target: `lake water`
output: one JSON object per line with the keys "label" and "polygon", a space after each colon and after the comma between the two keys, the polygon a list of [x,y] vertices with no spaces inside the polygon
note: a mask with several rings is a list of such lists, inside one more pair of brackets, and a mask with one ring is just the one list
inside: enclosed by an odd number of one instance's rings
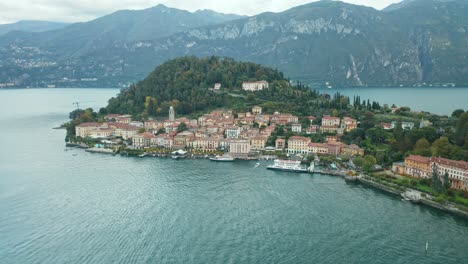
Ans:
{"label": "lake water", "polygon": [[[468,221],[433,209],[404,202],[399,198],[356,184],[348,184],[340,178],[327,176],[273,172],[265,169],[266,161],[254,170],[255,162],[215,163],[203,160],[179,160],[148,158],[128,158],[87,153],[77,149],[66,150],[64,146],[64,131],[50,129],[66,121],[75,101],[87,102],[82,105],[97,107],[105,105],[107,99],[118,92],[114,89],[39,89],[35,90],[0,90],[0,264],[17,263],[393,263],[468,263]],[[429,252],[425,252],[425,241],[429,241]]]}
{"label": "lake water", "polygon": [[468,88],[451,88],[453,87],[437,88],[432,87],[424,88],[410,88],[403,87],[399,88],[346,88],[320,89],[319,91],[323,93],[333,94],[337,92],[351,97],[351,102],[354,95],[361,95],[361,101],[368,99],[379,102],[383,105],[385,103],[389,105],[395,104],[398,106],[409,106],[411,109],[419,111],[426,111],[437,114],[446,115],[451,115],[452,112],[457,109],[461,109],[468,110]]}

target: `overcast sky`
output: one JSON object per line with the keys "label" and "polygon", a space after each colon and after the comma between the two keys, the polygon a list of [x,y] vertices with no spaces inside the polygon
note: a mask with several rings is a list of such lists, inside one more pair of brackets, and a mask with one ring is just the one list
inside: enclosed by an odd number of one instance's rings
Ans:
{"label": "overcast sky", "polygon": [[[285,10],[295,6],[312,2],[314,0],[0,0],[0,24],[15,22],[19,20],[42,20],[66,22],[77,22],[88,21],[101,16],[123,9],[144,9],[161,3],[167,6],[192,11],[199,9],[211,9],[219,12],[228,13],[233,13],[245,15],[253,15],[268,11],[276,12]],[[377,9],[381,9],[392,3],[398,2],[401,0],[343,0],[346,2],[362,5],[372,6]]]}

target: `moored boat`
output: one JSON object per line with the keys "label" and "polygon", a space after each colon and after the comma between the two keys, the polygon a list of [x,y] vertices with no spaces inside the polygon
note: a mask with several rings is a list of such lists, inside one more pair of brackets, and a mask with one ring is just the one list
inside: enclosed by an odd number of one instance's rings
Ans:
{"label": "moored boat", "polygon": [[233,162],[235,160],[232,156],[226,155],[220,156],[218,155],[212,158],[210,158],[211,161],[222,162]]}
{"label": "moored boat", "polygon": [[274,164],[272,165],[267,166],[267,169],[272,170],[283,171],[299,173],[305,173],[309,172],[309,169],[303,166],[302,166],[300,161],[288,160],[282,160],[276,159],[278,160],[274,160]]}

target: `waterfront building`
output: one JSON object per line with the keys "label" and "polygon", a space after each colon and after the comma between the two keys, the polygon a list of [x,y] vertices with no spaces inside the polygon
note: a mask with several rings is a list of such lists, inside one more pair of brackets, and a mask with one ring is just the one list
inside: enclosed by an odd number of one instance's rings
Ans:
{"label": "waterfront building", "polygon": [[329,154],[329,149],[328,144],[320,143],[318,143],[310,142],[308,146],[309,147],[309,151],[310,153],[326,155]]}
{"label": "waterfront building", "polygon": [[277,138],[275,142],[275,149],[277,150],[281,150],[281,151],[285,149],[286,142],[285,139],[281,138]]}
{"label": "waterfront building", "polygon": [[405,165],[406,171],[405,171],[407,175],[418,178],[429,178],[431,177],[432,169],[430,162],[430,158],[417,155],[411,155],[405,159]]}
{"label": "waterfront building", "polygon": [[150,147],[154,139],[155,138],[153,134],[148,132],[143,133],[132,136],[132,146],[136,149],[141,149]]}
{"label": "waterfront building", "polygon": [[269,89],[269,84],[268,82],[263,80],[264,81],[250,82],[243,82],[242,87],[243,90],[248,91],[261,91],[267,89]]}
{"label": "waterfront building", "polygon": [[468,162],[451,160],[443,158],[439,158],[433,157],[431,160],[431,167],[433,168],[435,167],[442,182],[446,173],[447,173],[451,184],[451,188],[461,190],[468,191]]}
{"label": "waterfront building", "polygon": [[309,144],[311,141],[311,139],[306,137],[296,136],[294,136],[288,139],[288,148],[287,152],[290,154],[307,154],[309,151]]}
{"label": "waterfront building", "polygon": [[220,141],[219,139],[211,137],[212,138],[195,138],[189,141],[188,146],[193,149],[196,150],[210,151],[211,152],[218,150]]}
{"label": "waterfront building", "polygon": [[267,138],[265,137],[257,136],[259,137],[255,137],[251,138],[251,149],[254,150],[261,150],[265,148],[267,140]]}
{"label": "waterfront building", "polygon": [[392,172],[393,172],[397,174],[402,175],[406,174],[406,170],[405,163],[403,162],[396,162],[392,164]]}
{"label": "waterfront building", "polygon": [[172,148],[177,149],[183,149],[187,146],[189,141],[194,138],[194,134],[192,132],[188,131],[184,131],[174,136],[174,142]]}
{"label": "waterfront building", "polygon": [[234,158],[243,159],[247,159],[251,149],[249,140],[235,139],[237,140],[232,140],[230,143],[229,151],[230,155]]}
{"label": "waterfront building", "polygon": [[90,123],[84,123],[80,124],[75,127],[75,135],[78,137],[83,137],[81,138],[89,137],[92,131],[95,130],[102,128],[108,128],[107,124],[105,123],[101,123],[94,122]]}

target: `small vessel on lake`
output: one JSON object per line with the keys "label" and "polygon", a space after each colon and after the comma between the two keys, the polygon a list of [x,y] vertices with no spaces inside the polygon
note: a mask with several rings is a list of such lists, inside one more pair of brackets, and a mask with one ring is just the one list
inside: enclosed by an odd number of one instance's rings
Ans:
{"label": "small vessel on lake", "polygon": [[171,158],[174,159],[182,159],[187,157],[187,152],[182,150],[177,150],[179,151],[175,151],[171,153]]}
{"label": "small vessel on lake", "polygon": [[218,155],[212,158],[210,158],[211,161],[222,162],[233,162],[235,160],[232,156],[226,155],[220,156]]}
{"label": "small vessel on lake", "polygon": [[260,163],[256,163],[254,167],[254,168],[258,168],[260,165]]}
{"label": "small vessel on lake", "polygon": [[288,160],[284,160],[276,159],[275,161],[274,159],[274,164],[272,165],[267,166],[267,169],[271,170],[284,171],[298,173],[306,173],[310,171],[309,169],[304,166],[302,166],[300,161]]}

